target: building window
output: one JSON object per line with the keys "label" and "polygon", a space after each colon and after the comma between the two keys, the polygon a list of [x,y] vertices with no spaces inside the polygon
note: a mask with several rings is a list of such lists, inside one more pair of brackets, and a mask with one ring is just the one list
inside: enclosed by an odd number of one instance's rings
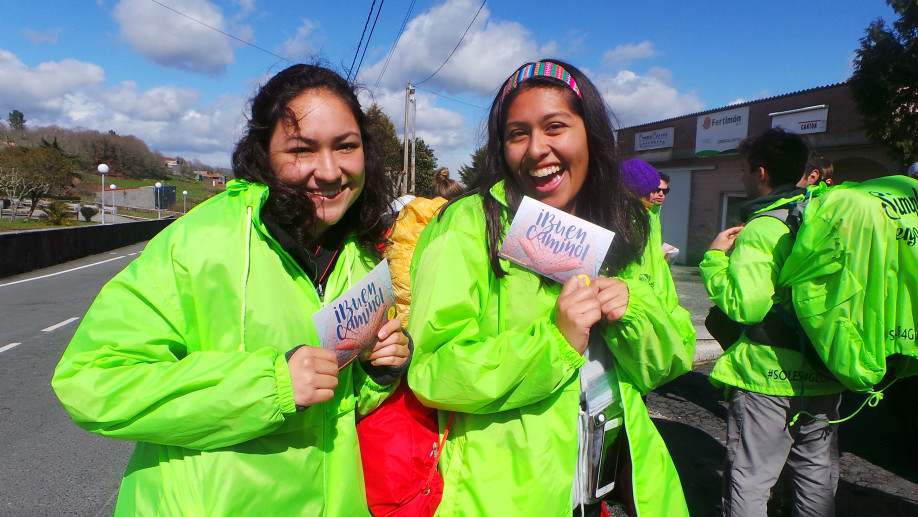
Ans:
{"label": "building window", "polygon": [[721,221],[720,231],[742,224],[740,213],[741,206],[748,200],[746,194],[734,193],[722,193],[721,217]]}

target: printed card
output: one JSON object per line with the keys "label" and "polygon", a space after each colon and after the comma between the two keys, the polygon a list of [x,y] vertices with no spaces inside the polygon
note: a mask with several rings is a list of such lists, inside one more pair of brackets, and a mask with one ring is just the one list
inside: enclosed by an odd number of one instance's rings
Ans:
{"label": "printed card", "polygon": [[528,197],[524,197],[499,252],[499,256],[540,274],[563,283],[572,276],[585,275],[591,279],[597,274],[616,233]]}
{"label": "printed card", "polygon": [[366,350],[371,348],[376,344],[378,331],[386,322],[395,317],[395,299],[387,260],[384,259],[363,279],[328,305],[314,314],[313,319],[322,347],[336,351],[339,369],[343,368]]}

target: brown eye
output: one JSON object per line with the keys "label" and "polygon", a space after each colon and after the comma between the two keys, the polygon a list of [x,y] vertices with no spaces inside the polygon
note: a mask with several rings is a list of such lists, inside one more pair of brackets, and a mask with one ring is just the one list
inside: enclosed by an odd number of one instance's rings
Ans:
{"label": "brown eye", "polygon": [[506,137],[506,141],[514,141],[518,140],[526,135],[524,131],[520,129],[514,129],[507,132]]}

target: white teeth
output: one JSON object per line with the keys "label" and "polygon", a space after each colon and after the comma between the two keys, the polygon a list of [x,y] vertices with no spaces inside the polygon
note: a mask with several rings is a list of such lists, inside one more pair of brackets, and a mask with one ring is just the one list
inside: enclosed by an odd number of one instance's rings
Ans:
{"label": "white teeth", "polygon": [[310,192],[311,195],[319,196],[329,198],[334,197],[340,193],[342,189],[335,189],[337,190],[315,191]]}
{"label": "white teeth", "polygon": [[557,173],[561,171],[561,167],[557,165],[553,165],[534,170],[532,170],[528,173],[533,177],[542,177]]}

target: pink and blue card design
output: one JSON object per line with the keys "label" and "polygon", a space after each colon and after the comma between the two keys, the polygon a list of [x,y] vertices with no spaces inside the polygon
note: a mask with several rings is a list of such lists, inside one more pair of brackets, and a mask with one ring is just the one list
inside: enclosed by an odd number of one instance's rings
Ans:
{"label": "pink and blue card design", "polygon": [[395,316],[395,298],[387,260],[384,259],[369,273],[363,279],[325,307],[313,314],[313,321],[322,347],[336,352],[339,370],[349,364],[362,353],[375,345],[379,329],[387,322]]}
{"label": "pink and blue card design", "polygon": [[501,246],[499,256],[534,272],[563,283],[573,276],[585,275],[590,279],[597,275],[614,237],[615,233],[592,223],[528,197],[524,197]]}

